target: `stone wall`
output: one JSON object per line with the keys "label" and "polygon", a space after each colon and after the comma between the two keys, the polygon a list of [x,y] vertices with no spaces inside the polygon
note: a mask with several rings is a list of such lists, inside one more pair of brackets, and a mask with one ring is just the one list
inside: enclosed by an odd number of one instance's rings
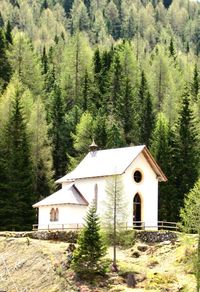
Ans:
{"label": "stone wall", "polygon": [[177,233],[169,231],[137,231],[136,234],[136,239],[146,243],[155,243],[167,241],[176,241],[177,239]]}
{"label": "stone wall", "polygon": [[54,240],[63,241],[71,243],[76,243],[77,241],[78,235],[78,231],[31,231],[29,232],[2,232],[1,231],[0,236],[9,237],[20,238],[24,237],[28,237],[33,239],[48,240]]}

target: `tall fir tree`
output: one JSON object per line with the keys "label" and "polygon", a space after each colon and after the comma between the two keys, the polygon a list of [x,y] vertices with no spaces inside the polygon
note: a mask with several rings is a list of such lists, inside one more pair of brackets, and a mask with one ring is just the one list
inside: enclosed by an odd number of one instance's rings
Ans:
{"label": "tall fir tree", "polygon": [[5,34],[3,29],[1,27],[0,29],[0,91],[2,91],[6,86],[9,82],[11,77],[11,68],[7,55],[7,44]]}
{"label": "tall fir tree", "polygon": [[1,226],[7,230],[31,230],[32,226],[35,220],[35,212],[32,207],[32,205],[35,201],[35,196],[33,184],[33,168],[30,152],[30,148],[25,121],[23,115],[23,109],[17,92],[12,105],[12,111],[4,132],[5,146],[5,151],[7,179],[9,179],[4,189],[5,193],[4,201],[5,203],[4,208],[0,210],[1,214]]}
{"label": "tall fir tree", "polygon": [[66,143],[65,122],[65,118],[64,106],[60,88],[56,82],[54,85],[53,91],[51,93],[51,102],[49,116],[50,127],[49,130],[49,136],[52,142],[52,148],[53,166],[55,174],[54,176],[56,180],[57,179],[64,175],[66,170],[67,162],[67,154]]}
{"label": "tall fir tree", "polygon": [[197,130],[195,124],[194,116],[191,107],[191,101],[189,93],[189,90],[186,86],[182,97],[182,101],[180,109],[178,121],[176,127],[176,134],[174,146],[174,168],[173,168],[178,198],[177,199],[177,203],[175,209],[177,209],[177,217],[180,209],[183,205],[184,197],[193,186],[196,181],[198,177],[199,161],[199,152]]}
{"label": "tall fir tree", "polygon": [[150,94],[149,91],[147,81],[143,70],[141,74],[141,79],[139,87],[138,96],[138,123],[139,139],[139,143],[141,144],[145,144],[149,147],[152,132],[154,127],[154,121],[155,117],[154,116],[153,107]]}
{"label": "tall fir tree", "polygon": [[176,51],[175,50],[173,38],[171,38],[170,40],[169,49],[168,47],[169,51],[169,56],[173,58],[175,61],[176,59]]}
{"label": "tall fir tree", "polygon": [[158,212],[159,220],[164,221],[174,221],[174,217],[173,206],[175,203],[176,198],[175,193],[175,187],[173,183],[172,160],[173,159],[172,155],[172,151],[171,138],[173,134],[170,129],[169,122],[163,113],[159,113],[157,117],[155,127],[152,134],[151,145],[150,150],[156,160],[161,168],[164,172],[168,179],[168,181],[159,185]]}
{"label": "tall fir tree", "polygon": [[198,97],[198,94],[200,90],[200,78],[198,70],[197,64],[195,64],[193,75],[193,79],[191,83],[191,91],[192,99],[195,101],[197,101]]}
{"label": "tall fir tree", "polygon": [[42,58],[41,57],[42,69],[42,74],[47,74],[48,70],[48,57],[46,53],[46,48],[44,45],[43,49]]}
{"label": "tall fir tree", "polygon": [[8,21],[6,27],[5,36],[8,43],[8,44],[12,45],[13,43],[12,33],[12,29],[10,21]]}

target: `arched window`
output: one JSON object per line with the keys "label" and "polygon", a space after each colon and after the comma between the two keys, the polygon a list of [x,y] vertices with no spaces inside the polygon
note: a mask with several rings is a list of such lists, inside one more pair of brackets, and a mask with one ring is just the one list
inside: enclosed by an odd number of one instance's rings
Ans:
{"label": "arched window", "polygon": [[141,199],[139,194],[137,193],[136,193],[133,200],[133,220],[134,222],[138,222],[138,224],[140,224],[139,222],[141,222]]}
{"label": "arched window", "polygon": [[50,221],[53,222],[54,221],[58,221],[59,219],[59,210],[57,207],[56,209],[52,208],[50,212]]}
{"label": "arched window", "polygon": [[55,220],[53,221],[59,221],[59,210],[60,209],[56,208],[55,215]]}
{"label": "arched window", "polygon": [[53,207],[50,212],[50,221],[54,221],[55,215],[55,209]]}

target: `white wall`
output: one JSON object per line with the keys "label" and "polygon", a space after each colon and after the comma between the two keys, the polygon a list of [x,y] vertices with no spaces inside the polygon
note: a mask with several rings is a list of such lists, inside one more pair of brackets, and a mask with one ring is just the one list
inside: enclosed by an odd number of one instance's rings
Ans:
{"label": "white wall", "polygon": [[[158,213],[158,180],[155,173],[147,161],[143,154],[140,154],[128,168],[122,176],[124,187],[124,195],[127,202],[128,226],[132,226],[133,222],[133,199],[136,193],[139,193],[142,201],[141,219],[144,223],[146,227],[152,228],[157,227]],[[97,212],[101,215],[104,211],[104,201],[106,201],[106,193],[105,189],[106,181],[109,177],[100,177],[102,178],[81,179],[75,182],[76,185],[90,204],[94,198],[95,188],[95,184],[98,183],[98,201]],[[142,174],[143,177],[141,183],[136,183],[133,178],[134,170],[139,170]]]}
{"label": "white wall", "polygon": [[[50,206],[43,206],[39,208],[39,216],[38,229],[64,228],[75,227],[77,226],[77,224],[83,225],[84,221],[83,219],[85,215],[86,206],[72,205],[58,205],[52,206],[54,205]],[[58,208],[59,210],[59,220],[57,221],[50,221],[50,214],[51,208]],[[64,224],[64,226],[61,225]]]}
{"label": "white wall", "polygon": [[[133,217],[133,199],[136,193],[139,194],[142,202],[142,206],[141,215],[142,216],[141,221],[143,221],[146,227],[157,227],[158,213],[158,180],[156,177],[156,175],[143,155],[144,154],[140,154],[128,168],[123,176],[125,194],[129,202],[128,205],[128,212],[130,215],[128,221],[128,225],[132,225]],[[138,183],[134,181],[133,176],[135,170],[139,170],[142,174],[142,180]]]}

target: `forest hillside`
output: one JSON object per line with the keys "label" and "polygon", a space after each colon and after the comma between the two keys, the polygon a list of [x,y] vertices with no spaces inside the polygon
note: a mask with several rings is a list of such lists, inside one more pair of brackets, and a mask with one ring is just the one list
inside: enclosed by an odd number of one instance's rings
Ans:
{"label": "forest hillside", "polygon": [[160,184],[159,213],[159,220],[177,221],[185,196],[194,185],[199,178],[200,100],[200,5],[199,1],[181,0],[61,0],[0,0],[0,206],[1,230],[29,230],[36,219],[32,204],[51,193],[55,188],[54,181],[73,168],[84,156],[88,151],[88,146],[94,138],[100,149],[146,144],[168,178],[168,183]]}

